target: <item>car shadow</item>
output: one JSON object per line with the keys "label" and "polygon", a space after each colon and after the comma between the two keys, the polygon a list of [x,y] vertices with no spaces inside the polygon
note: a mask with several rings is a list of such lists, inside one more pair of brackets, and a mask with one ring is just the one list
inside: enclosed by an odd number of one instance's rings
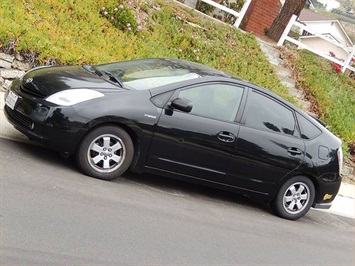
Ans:
{"label": "car shadow", "polygon": [[157,175],[146,173],[138,174],[128,171],[124,176],[113,181],[113,182],[120,183],[123,178],[125,182],[133,182],[165,193],[185,195],[192,197],[199,198],[204,200],[234,205],[242,205],[247,208],[254,209],[260,209],[272,215],[268,205],[267,204],[247,196],[216,188],[205,185],[197,184]]}
{"label": "car shadow", "polygon": [[[128,182],[132,184],[149,187],[156,190],[159,190],[166,193],[183,194],[193,197],[200,198],[211,201],[232,204],[238,204],[251,209],[262,209],[263,211],[272,215],[268,206],[268,205],[255,199],[247,197],[247,196],[226,191],[215,188],[183,181],[146,173],[138,174],[128,171],[123,176],[109,182],[117,184],[124,182]],[[74,157],[66,158],[62,157],[59,153],[38,145],[32,145],[27,143],[23,143],[10,140],[5,140],[11,142],[19,152],[24,156],[36,157],[36,159],[45,164],[49,164],[75,172],[80,173],[80,170],[77,168]]]}
{"label": "car shadow", "polygon": [[58,167],[68,168],[74,171],[78,171],[75,164],[75,160],[66,159],[56,152],[51,150],[34,142],[33,144],[31,143],[20,142],[8,139],[4,139],[0,138],[1,142],[1,145],[6,145],[6,143],[11,143],[13,149],[18,150],[18,154],[21,154],[22,157],[35,157],[37,160],[46,164],[52,164]]}

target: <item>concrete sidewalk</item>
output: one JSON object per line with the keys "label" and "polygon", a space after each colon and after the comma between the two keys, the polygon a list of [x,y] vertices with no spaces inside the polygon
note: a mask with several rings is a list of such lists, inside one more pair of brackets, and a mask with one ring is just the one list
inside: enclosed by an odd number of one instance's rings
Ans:
{"label": "concrete sidewalk", "polygon": [[[348,217],[355,219],[355,186],[351,184],[345,183],[343,182],[341,185],[340,190],[338,194],[334,200],[332,206],[329,210],[320,210],[323,211],[330,212],[336,214]],[[4,138],[22,142],[33,144],[28,138],[21,133],[15,129],[13,127],[7,120],[4,115],[3,110],[5,102],[4,97],[5,93],[0,91],[0,138]]]}

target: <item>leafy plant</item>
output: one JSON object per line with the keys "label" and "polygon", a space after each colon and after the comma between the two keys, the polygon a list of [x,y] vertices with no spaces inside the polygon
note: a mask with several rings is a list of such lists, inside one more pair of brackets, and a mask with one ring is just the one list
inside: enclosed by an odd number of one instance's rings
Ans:
{"label": "leafy plant", "polygon": [[140,30],[141,30],[141,26],[136,22],[135,15],[129,6],[126,4],[122,2],[115,6],[103,6],[101,9],[100,14],[107,19],[108,19],[113,26],[125,32],[126,31],[131,31],[135,33],[136,32]]}
{"label": "leafy plant", "polygon": [[197,2],[196,9],[208,15],[212,15],[212,14],[215,9],[215,7],[202,1],[198,0]]}
{"label": "leafy plant", "polygon": [[[215,7],[204,2],[199,0],[197,3],[197,5],[196,9],[206,14],[214,17],[220,20],[229,24],[234,24],[236,20],[235,16],[227,12],[220,10],[215,12],[216,8]],[[245,2],[244,0],[231,1],[227,0],[215,0],[215,3],[216,2],[231,9],[235,11],[240,11],[243,6]]]}
{"label": "leafy plant", "polygon": [[[231,1],[227,0],[223,0],[219,3],[235,11],[240,11],[243,6],[245,2],[244,0]],[[237,18],[233,15],[229,13],[224,11],[220,11],[220,19],[225,22],[232,25],[234,24]]]}

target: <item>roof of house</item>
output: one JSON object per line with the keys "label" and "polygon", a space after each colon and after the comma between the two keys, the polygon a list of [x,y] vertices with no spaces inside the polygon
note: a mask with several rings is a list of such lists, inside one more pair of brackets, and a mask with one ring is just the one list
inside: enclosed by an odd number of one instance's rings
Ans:
{"label": "roof of house", "polygon": [[326,16],[312,11],[307,9],[303,9],[300,14],[300,15],[298,19],[300,21],[306,22],[317,21],[337,21],[337,20],[331,17]]}

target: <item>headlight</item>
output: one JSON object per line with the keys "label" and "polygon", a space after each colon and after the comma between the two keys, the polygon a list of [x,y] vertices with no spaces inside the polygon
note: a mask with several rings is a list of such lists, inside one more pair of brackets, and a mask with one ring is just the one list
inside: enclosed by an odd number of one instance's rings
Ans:
{"label": "headlight", "polygon": [[69,90],[64,90],[56,93],[45,99],[50,102],[58,105],[67,106],[73,105],[81,102],[101,97],[104,97],[104,94],[100,92],[88,89],[73,89]]}

